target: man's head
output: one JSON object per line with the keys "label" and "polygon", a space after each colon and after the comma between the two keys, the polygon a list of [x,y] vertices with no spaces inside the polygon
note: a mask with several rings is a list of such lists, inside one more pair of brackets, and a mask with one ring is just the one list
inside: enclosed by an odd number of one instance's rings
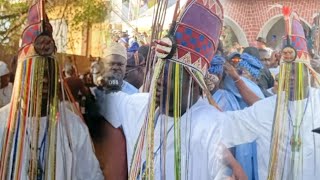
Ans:
{"label": "man's head", "polygon": [[[108,48],[104,54],[104,57],[102,58],[102,62],[104,66],[104,70],[103,78],[105,81],[106,82],[111,78],[113,78],[119,81],[120,82],[122,82],[123,78],[124,78],[126,69],[127,61],[127,53],[125,48],[121,45],[117,43],[114,43]],[[121,85],[123,84],[118,84]]]}
{"label": "man's head", "polygon": [[71,77],[76,75],[75,72],[75,70],[73,66],[71,65],[73,64],[65,64],[64,70],[66,78],[67,77]]}
{"label": "man's head", "polygon": [[265,38],[261,37],[258,37],[256,41],[257,43],[257,48],[262,49],[266,48],[266,42]]}
{"label": "man's head", "polygon": [[263,64],[261,63],[259,59],[260,57],[258,49],[257,49],[253,47],[248,47],[250,48],[245,48],[242,55],[241,56],[241,60],[238,65],[237,68],[238,71],[240,75],[245,77],[253,81],[255,81],[260,78],[261,69],[263,68]]}
{"label": "man's head", "polygon": [[144,58],[141,54],[137,53],[130,53],[128,56],[127,65],[126,67],[125,80],[134,86],[139,89],[142,85],[143,84],[144,76],[146,68],[146,63]]}
{"label": "man's head", "polygon": [[228,61],[232,66],[237,67],[238,64],[241,60],[241,54],[237,52],[234,52],[230,54],[227,58]]}
{"label": "man's head", "polygon": [[271,66],[271,62],[272,52],[270,51],[265,50],[267,49],[259,49],[259,53],[261,62],[268,68],[272,67]]}
{"label": "man's head", "polygon": [[[57,69],[55,68],[59,68],[57,64],[58,62],[54,59],[50,57],[46,58],[37,59],[37,61],[44,61],[43,64],[43,72],[39,71],[33,75],[36,77],[40,77],[41,76],[43,77],[42,86],[42,92],[41,97],[42,101],[41,110],[41,115],[43,116],[47,116],[49,112],[48,105],[50,104],[50,100],[52,104],[52,102],[57,95],[58,98],[62,98],[61,93],[62,92],[60,88],[61,88],[59,81],[59,78],[55,73]],[[38,78],[38,83],[40,83]],[[38,85],[41,86],[41,84]],[[54,90],[57,89],[57,91]]]}
{"label": "man's head", "polygon": [[[175,107],[179,109],[182,114],[185,111],[188,103],[185,102],[190,102],[190,107],[197,100],[203,91],[208,97],[210,104],[214,104],[214,102],[211,98],[210,94],[204,82],[204,76],[207,72],[210,65],[210,62],[216,53],[223,24],[223,13],[221,4],[217,3],[214,9],[207,6],[207,3],[192,1],[188,1],[186,6],[191,7],[182,10],[177,16],[177,23],[174,23],[173,26],[169,32],[170,34],[160,40],[155,40],[154,43],[157,44],[156,48],[156,56],[162,59],[167,59],[166,63],[170,62],[174,64],[173,62],[179,62],[180,66],[185,66],[180,68],[175,67],[167,72],[172,72],[172,76],[165,78],[168,81],[174,77],[174,81],[180,81],[180,85],[170,83],[169,85],[173,85],[178,87],[174,94],[179,94],[182,102],[176,102]],[[192,32],[192,35],[200,38],[185,38],[180,34],[186,32]],[[163,64],[159,62],[156,67],[160,69]],[[203,19],[205,13],[207,17]],[[208,29],[212,29],[214,31],[208,31]],[[192,92],[190,96],[189,96],[188,92]],[[198,12],[196,14],[192,13],[196,11]],[[168,91],[174,87],[170,87]],[[176,95],[172,97],[176,99]],[[182,106],[178,107],[179,103]]]}
{"label": "man's head", "polygon": [[281,57],[281,52],[278,50],[274,50],[272,53],[270,61],[270,67],[273,68],[279,66],[280,61]]}
{"label": "man's head", "polygon": [[[181,72],[179,80],[180,85],[178,91],[181,91],[180,102],[177,104],[180,104],[181,110],[181,115],[185,113],[188,108],[188,104],[191,106],[198,100],[202,92],[200,87],[193,79],[187,71],[183,66],[179,65],[180,67]],[[158,85],[156,97],[156,104],[161,105],[165,105],[163,101],[165,94],[163,89],[167,89],[169,94],[169,106],[168,108],[169,112],[169,116],[173,116],[174,109],[175,85],[175,78],[177,75],[175,71],[175,68],[176,64],[171,62],[170,61],[170,66],[169,63],[168,63],[161,77],[158,79],[157,84]],[[164,78],[164,74],[165,74],[172,75],[166,79]],[[192,96],[188,100],[189,94],[189,92]],[[188,102],[190,101],[190,105]],[[191,84],[189,83],[192,82]]]}
{"label": "man's head", "polygon": [[[205,79],[208,87],[212,94],[214,92],[218,89],[223,76],[223,72],[224,68],[223,66],[225,62],[225,61],[224,57],[220,55],[216,55],[212,60],[210,64],[210,69],[209,67],[208,71],[210,75],[207,75],[207,77]],[[210,86],[212,87],[209,87]]]}
{"label": "man's head", "polygon": [[116,34],[115,33],[112,37],[113,42],[114,42],[118,43],[120,39],[120,36]]}
{"label": "man's head", "polygon": [[7,64],[2,61],[0,61],[0,89],[4,88],[4,87],[8,86],[8,85],[10,81],[10,72],[8,68]]}
{"label": "man's head", "polygon": [[[285,81],[284,83],[286,86],[286,82],[288,81],[289,97],[290,100],[299,100],[307,98],[309,86],[310,86],[309,81],[310,81],[310,77],[308,68],[304,63],[298,62],[292,62],[294,63],[289,63],[286,68],[291,70],[287,72],[291,73],[289,75],[289,76],[284,77]],[[288,80],[287,77],[289,78]]]}

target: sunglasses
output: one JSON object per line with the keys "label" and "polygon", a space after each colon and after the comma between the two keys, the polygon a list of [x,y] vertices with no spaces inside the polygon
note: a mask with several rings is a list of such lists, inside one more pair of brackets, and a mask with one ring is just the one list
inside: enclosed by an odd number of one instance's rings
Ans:
{"label": "sunglasses", "polygon": [[231,61],[234,63],[239,63],[241,60],[241,58],[235,57],[236,58],[232,58]]}

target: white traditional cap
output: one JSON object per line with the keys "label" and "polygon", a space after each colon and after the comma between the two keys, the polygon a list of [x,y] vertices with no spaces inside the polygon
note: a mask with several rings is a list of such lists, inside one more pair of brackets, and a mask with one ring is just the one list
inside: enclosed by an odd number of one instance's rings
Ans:
{"label": "white traditional cap", "polygon": [[104,55],[104,57],[107,57],[111,55],[119,55],[125,58],[126,60],[127,58],[127,53],[126,48],[122,45],[118,43],[113,43],[108,47],[106,49]]}
{"label": "white traditional cap", "polygon": [[3,76],[9,74],[10,72],[7,66],[7,64],[2,61],[0,61],[0,76]]}

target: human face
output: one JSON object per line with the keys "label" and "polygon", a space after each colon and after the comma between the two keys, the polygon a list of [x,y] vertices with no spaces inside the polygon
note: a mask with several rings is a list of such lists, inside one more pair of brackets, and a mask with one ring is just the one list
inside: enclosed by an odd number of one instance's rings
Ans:
{"label": "human face", "polygon": [[145,70],[144,71],[145,67],[143,66],[138,66],[136,67],[127,67],[126,73],[125,76],[125,80],[134,86],[139,89],[142,86],[144,78]]}
{"label": "human face", "polygon": [[257,47],[258,49],[262,49],[265,48],[265,44],[259,41],[257,41]]}
{"label": "human face", "polygon": [[[184,113],[186,111],[187,107],[188,97],[189,85],[190,75],[185,71],[187,70],[183,69],[183,77],[180,83],[182,83],[182,94],[180,98],[181,98],[181,113]],[[172,117],[173,116],[174,110],[174,82],[175,76],[173,72],[173,76],[171,78],[171,82],[172,82],[170,90],[170,94],[169,109],[169,113]]]}
{"label": "human face", "polygon": [[[193,87],[189,87],[190,81],[192,77],[191,78],[189,74],[183,67],[182,70],[182,79],[181,82],[180,80],[182,93],[180,99],[181,100],[179,103],[181,107],[181,114],[184,114],[188,108],[188,103],[189,99],[187,98],[188,96],[189,90],[192,90],[193,92],[192,102],[189,104],[192,105],[196,102],[200,95],[200,87],[194,82],[192,86]],[[169,101],[169,108],[168,106],[169,112],[169,116],[173,116],[174,110],[174,81],[175,77],[174,72],[172,72],[170,89],[169,96],[170,96]],[[161,99],[163,95],[163,78],[159,78],[157,82],[158,86],[156,93],[156,104],[160,105]]]}
{"label": "human face", "polygon": [[123,57],[119,55],[111,55],[102,59],[103,64],[104,63],[105,70],[108,74],[109,72],[111,76],[114,77],[119,80],[124,78],[125,73],[126,69],[126,62],[127,64],[126,58]]}
{"label": "human face", "polygon": [[297,100],[302,98],[301,93],[304,92],[303,95],[306,96],[308,91],[309,83],[309,76],[308,69],[304,64],[300,63],[292,63],[290,71],[288,71],[289,75],[289,79],[287,80],[285,79],[284,86],[286,84],[285,82],[288,81],[289,81],[288,87],[289,91],[289,98],[292,100]]}
{"label": "human face", "polygon": [[271,58],[261,58],[261,62],[267,67],[268,67],[269,69],[270,65]]}
{"label": "human face", "polygon": [[232,57],[231,61],[231,65],[235,67],[237,67],[238,63],[242,60],[241,59],[239,56],[236,56]]}
{"label": "human face", "polygon": [[273,67],[277,67],[278,66],[280,61],[281,55],[279,52],[274,51],[272,54],[270,61],[270,65],[269,63],[270,67],[269,68]]}

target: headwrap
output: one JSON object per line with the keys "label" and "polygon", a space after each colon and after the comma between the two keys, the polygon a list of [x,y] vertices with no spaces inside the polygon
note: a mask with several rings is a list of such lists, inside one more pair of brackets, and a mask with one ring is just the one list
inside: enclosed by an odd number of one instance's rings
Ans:
{"label": "headwrap", "polygon": [[127,58],[127,52],[125,48],[125,47],[118,43],[114,43],[109,47],[107,48],[103,56],[103,57],[107,57],[111,55],[119,55],[125,58],[126,60]]}
{"label": "headwrap", "polygon": [[229,61],[236,56],[238,56],[240,59],[241,54],[237,52],[235,52],[231,53],[231,54],[227,56],[227,60]]}
{"label": "headwrap", "polygon": [[241,60],[238,65],[238,67],[242,67],[249,71],[252,76],[257,79],[258,79],[260,75],[260,71],[263,67],[263,65],[260,61],[260,60],[253,56],[247,53],[243,53],[242,55],[241,53]]}
{"label": "headwrap", "polygon": [[225,58],[220,55],[215,55],[210,64],[210,68],[208,69],[209,73],[219,75],[223,74],[223,65],[225,62]]}

